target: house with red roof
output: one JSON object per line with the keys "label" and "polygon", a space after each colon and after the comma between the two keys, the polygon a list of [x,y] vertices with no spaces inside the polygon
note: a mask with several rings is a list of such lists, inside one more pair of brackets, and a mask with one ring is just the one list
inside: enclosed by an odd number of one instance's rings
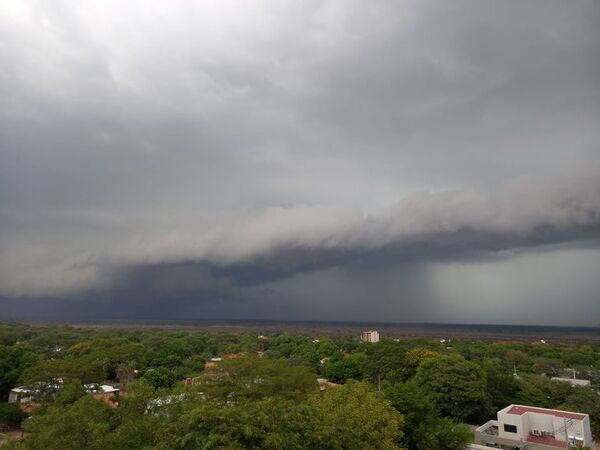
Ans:
{"label": "house with red roof", "polygon": [[475,431],[475,443],[490,447],[505,449],[552,450],[576,447],[592,447],[593,441],[590,426],[589,416],[586,414],[550,409],[519,405],[510,405],[497,413],[497,420],[492,420],[479,427]]}

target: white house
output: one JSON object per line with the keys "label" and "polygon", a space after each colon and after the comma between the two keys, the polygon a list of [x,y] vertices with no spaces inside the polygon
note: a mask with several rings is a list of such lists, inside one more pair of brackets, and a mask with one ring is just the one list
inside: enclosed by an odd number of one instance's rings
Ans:
{"label": "white house", "polygon": [[[62,384],[53,384],[37,383],[30,387],[22,386],[13,388],[9,393],[8,403],[16,403],[25,404],[35,402],[45,393],[47,394],[56,392],[63,387]],[[119,389],[109,385],[105,385],[94,383],[84,385],[85,391],[99,398],[108,398],[118,393]]]}
{"label": "white house", "polygon": [[8,399],[8,403],[17,403],[24,404],[37,401],[36,400],[41,396],[55,392],[62,388],[62,384],[51,384],[39,382],[30,387],[24,386],[16,387],[10,390]]}
{"label": "white house", "polygon": [[84,384],[85,391],[92,394],[117,394],[120,390],[120,389],[110,385],[103,385],[95,383]]}
{"label": "white house", "polygon": [[37,393],[35,391],[26,387],[16,387],[10,390],[8,399],[8,403],[27,403],[33,400],[33,396]]}
{"label": "white house", "polygon": [[511,405],[498,412],[496,420],[492,420],[479,427],[475,431],[475,440],[477,444],[506,449],[551,450],[567,448],[567,441],[570,446],[580,447],[593,445],[589,416],[587,414],[518,405]]}

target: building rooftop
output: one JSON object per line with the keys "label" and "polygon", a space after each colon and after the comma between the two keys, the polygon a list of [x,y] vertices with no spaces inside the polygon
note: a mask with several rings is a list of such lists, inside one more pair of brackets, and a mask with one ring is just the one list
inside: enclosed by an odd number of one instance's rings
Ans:
{"label": "building rooftop", "polygon": [[509,414],[522,415],[528,412],[541,414],[552,415],[556,417],[571,419],[576,420],[583,420],[586,416],[585,414],[549,409],[516,405],[512,405],[507,412]]}
{"label": "building rooftop", "polygon": [[33,394],[37,394],[44,390],[57,390],[62,388],[62,384],[50,384],[41,382],[37,382],[30,386],[20,386],[12,388],[11,391],[17,393]]}
{"label": "building rooftop", "polygon": [[547,436],[537,436],[529,435],[527,438],[527,442],[534,444],[540,444],[548,446],[560,448],[565,449],[565,441],[561,441],[551,437]]}
{"label": "building rooftop", "polygon": [[89,383],[89,384],[84,385],[84,387],[88,392],[99,393],[112,393],[119,392],[120,389],[113,386],[107,385],[102,385],[93,383]]}
{"label": "building rooftop", "polygon": [[552,377],[551,379],[555,381],[565,382],[569,383],[574,386],[588,386],[592,385],[590,380],[571,378],[565,377]]}
{"label": "building rooftop", "polygon": [[19,393],[31,393],[32,391],[32,390],[26,387],[20,386],[22,387],[16,387],[11,389],[11,391]]}

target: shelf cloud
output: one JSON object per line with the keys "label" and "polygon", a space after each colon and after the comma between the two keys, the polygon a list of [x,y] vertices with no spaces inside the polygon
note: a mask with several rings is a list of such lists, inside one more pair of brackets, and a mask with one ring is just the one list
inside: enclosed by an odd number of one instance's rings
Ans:
{"label": "shelf cloud", "polygon": [[[593,1],[565,3],[459,1],[446,4],[431,1],[357,2],[324,1],[263,3],[254,1],[85,3],[63,0],[45,4],[7,1],[0,5],[0,222],[0,305],[13,316],[102,315],[111,304],[127,318],[144,309],[150,316],[332,318],[342,309],[345,319],[361,318],[375,310],[372,319],[457,320],[440,306],[446,296],[471,321],[491,321],[483,311],[501,303],[518,305],[503,320],[522,320],[522,298],[530,306],[552,305],[544,323],[563,323],[565,307],[527,281],[501,298],[488,298],[474,287],[477,279],[514,286],[521,273],[544,268],[567,289],[563,294],[582,307],[578,320],[593,321],[592,299],[600,295],[595,279],[600,231],[600,61],[598,57],[600,5]],[[469,273],[470,286],[458,284],[457,264]],[[539,257],[538,267],[524,268],[524,262]],[[584,277],[560,268],[575,265]]]}

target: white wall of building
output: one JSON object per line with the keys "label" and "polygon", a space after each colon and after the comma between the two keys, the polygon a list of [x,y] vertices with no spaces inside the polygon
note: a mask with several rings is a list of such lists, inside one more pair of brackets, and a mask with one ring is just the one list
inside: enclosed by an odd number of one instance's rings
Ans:
{"label": "white wall of building", "polygon": [[[517,440],[524,439],[528,436],[529,432],[528,425],[529,425],[528,420],[521,415],[509,414],[508,411],[511,407],[510,406],[498,412],[498,424],[499,436],[502,438]],[[505,431],[505,424],[517,426],[517,432],[515,433]]]}
{"label": "white wall of building", "polygon": [[[549,410],[548,414],[545,413],[529,411],[522,414],[511,414],[507,412],[514,406],[512,405],[498,412],[498,434],[501,438],[517,440],[526,440],[533,430],[548,432],[554,435],[556,440],[565,441],[567,434],[571,439],[575,437],[583,439],[584,445],[589,446],[593,444],[589,418],[586,414],[583,420],[570,419],[556,416]],[[505,424],[517,426],[517,432],[515,433],[505,431]],[[568,431],[565,433],[565,426]]]}

